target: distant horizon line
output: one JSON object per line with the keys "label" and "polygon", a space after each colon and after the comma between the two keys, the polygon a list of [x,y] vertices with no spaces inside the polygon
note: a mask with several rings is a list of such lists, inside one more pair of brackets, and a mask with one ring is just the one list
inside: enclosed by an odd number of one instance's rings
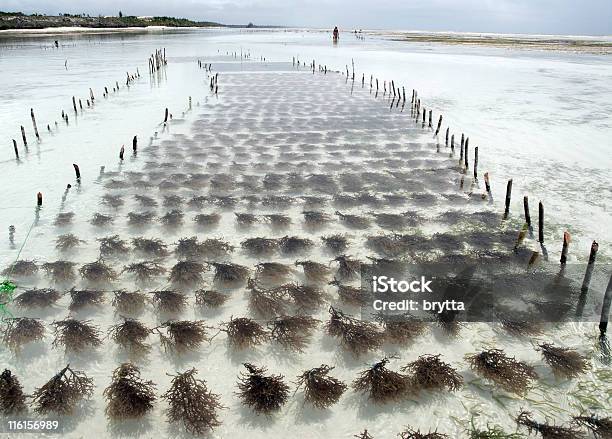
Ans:
{"label": "distant horizon line", "polygon": [[[595,37],[606,38],[612,38],[612,33],[606,34],[542,33],[520,32],[465,31],[447,30],[407,29],[383,27],[379,28],[373,27],[363,28],[352,26],[348,26],[336,25],[344,32],[354,33],[355,30],[363,32],[374,32],[378,31],[397,32],[420,34],[446,34],[469,35],[525,36],[540,37],[556,37],[589,38]],[[213,23],[222,27],[237,28],[252,25],[256,28],[266,28],[299,29],[324,31],[330,29],[332,26],[299,25],[277,24],[258,24],[252,21],[238,24],[232,23],[224,23],[209,19],[204,19],[162,15],[134,15],[128,14],[122,16],[123,18],[130,17],[137,17],[168,18],[180,20],[187,20],[197,23]],[[22,14],[26,16],[35,16],[60,17],[66,14],[73,16],[82,16],[83,13],[59,13],[55,15],[36,12],[10,11],[4,11],[0,10],[0,16],[15,15]],[[108,15],[98,14],[96,15],[85,15],[91,18],[100,17],[120,17],[117,15]],[[68,27],[79,27],[77,26],[65,26]],[[47,29],[53,29],[52,26]]]}

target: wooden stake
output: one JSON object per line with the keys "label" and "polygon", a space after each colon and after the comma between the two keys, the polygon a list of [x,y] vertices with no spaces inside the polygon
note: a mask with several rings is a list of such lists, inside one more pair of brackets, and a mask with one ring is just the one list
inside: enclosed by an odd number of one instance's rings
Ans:
{"label": "wooden stake", "polygon": [[38,192],[37,195],[37,206],[42,206],[43,204],[43,194],[40,192]]}
{"label": "wooden stake", "polygon": [[510,203],[511,199],[512,185],[512,179],[509,179],[507,183],[507,187],[505,201],[505,211],[504,216],[507,217],[509,213]]}
{"label": "wooden stake", "polygon": [[563,235],[563,243],[561,255],[560,259],[560,263],[565,266],[567,259],[568,248],[571,238],[571,236],[569,232],[565,231]]}
{"label": "wooden stake", "polygon": [[606,334],[610,311],[612,303],[612,277],[611,277],[607,286],[603,301],[600,322],[599,327],[602,338]]}
{"label": "wooden stake", "polygon": [[133,153],[136,154],[137,150],[137,138],[136,134],[133,138],[132,146],[133,150]]}
{"label": "wooden stake", "polygon": [[31,108],[31,117],[35,134],[37,140],[40,140],[39,132],[38,131],[36,121],[34,114],[33,108]]}
{"label": "wooden stake", "polygon": [[451,151],[454,151],[454,134],[452,134],[451,137]]}
{"label": "wooden stake", "polygon": [[164,123],[167,123],[169,114],[168,108],[166,106],[165,110]]}
{"label": "wooden stake", "polygon": [[122,162],[124,158],[124,153],[125,149],[123,144],[120,150],[119,157]]}
{"label": "wooden stake", "polygon": [[538,241],[543,244],[544,242],[544,209],[543,204],[540,200],[539,204],[538,213],[539,214],[538,219],[538,237],[539,237]]}
{"label": "wooden stake", "polygon": [[12,139],[15,155],[18,160],[19,158],[19,153],[16,140],[14,139]]}
{"label": "wooden stake", "polygon": [[21,128],[22,139],[25,147],[27,148],[27,141],[24,127],[22,125]]}
{"label": "wooden stake", "polygon": [[92,106],[95,100],[95,98],[92,90],[91,88],[89,89],[90,93],[90,99],[92,104]]}
{"label": "wooden stake", "polygon": [[484,175],[484,179],[485,183],[486,192],[489,193],[491,192],[489,176],[488,172],[487,171]]}
{"label": "wooden stake", "polygon": [[470,137],[466,138],[464,150],[464,164],[466,169],[470,168],[469,167],[468,156],[468,150],[469,138]]}
{"label": "wooden stake", "polygon": [[589,288],[595,261],[599,246],[597,242],[593,241],[591,246],[589,258],[587,268],[584,279],[582,284],[581,291],[582,293],[586,293]]}
{"label": "wooden stake", "polygon": [[476,179],[478,175],[477,173],[478,161],[478,147],[475,147],[474,152],[474,172],[473,170],[474,178]]}
{"label": "wooden stake", "polygon": [[435,136],[438,136],[439,133],[441,128],[442,120],[444,118],[440,114],[437,126],[435,133]]}
{"label": "wooden stake", "polygon": [[81,176],[79,166],[77,164],[73,164],[74,169],[77,181],[78,180],[80,180]]}
{"label": "wooden stake", "polygon": [[527,223],[528,227],[531,227],[531,219],[529,209],[529,205],[528,196],[524,196],[524,210],[526,225]]}
{"label": "wooden stake", "polygon": [[448,147],[449,145],[449,128],[448,126],[446,131],[445,138],[445,147]]}

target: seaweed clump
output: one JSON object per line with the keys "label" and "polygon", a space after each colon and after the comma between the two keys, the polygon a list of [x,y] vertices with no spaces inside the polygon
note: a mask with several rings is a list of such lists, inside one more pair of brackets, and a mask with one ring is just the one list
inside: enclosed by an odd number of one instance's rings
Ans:
{"label": "seaweed clump", "polygon": [[134,315],[141,313],[144,309],[148,297],[144,293],[136,292],[130,292],[123,290],[115,291],[112,303],[118,313]]}
{"label": "seaweed clump", "polygon": [[306,251],[314,245],[313,241],[307,238],[302,238],[294,236],[285,236],[279,239],[279,246],[281,250],[284,254],[294,254]]}
{"label": "seaweed clump", "polygon": [[8,318],[4,319],[3,338],[3,343],[7,345],[12,351],[16,353],[20,352],[22,346],[33,341],[42,340],[45,332],[45,328],[43,324],[39,319],[23,317],[17,317],[15,318]]}
{"label": "seaweed clump", "polygon": [[100,338],[100,331],[87,320],[81,321],[74,319],[68,318],[64,320],[53,322],[55,337],[52,343],[52,347],[64,346],[69,351],[80,352],[88,348],[92,348],[100,346],[102,342]]}
{"label": "seaweed clump", "polygon": [[405,345],[414,341],[414,339],[423,334],[428,326],[424,322],[408,314],[401,315],[392,315],[388,316],[382,315],[377,316],[377,320],[383,324],[384,328],[385,340],[390,343],[401,345]]}
{"label": "seaweed clump", "polygon": [[97,306],[101,305],[105,303],[105,299],[104,292],[96,290],[75,290],[74,288],[70,290],[71,301],[68,307],[69,311],[77,311],[84,308],[88,306]]}
{"label": "seaweed clump", "polygon": [[369,398],[378,403],[383,403],[400,399],[406,394],[409,389],[409,380],[407,376],[397,372],[389,370],[386,366],[392,357],[385,357],[367,369],[359,373],[358,378],[354,381],[352,385],[355,390],[369,393]]}
{"label": "seaweed clump", "polygon": [[278,283],[284,281],[293,274],[293,269],[288,265],[276,262],[263,262],[256,265],[256,273],[257,279],[265,283],[273,284]]}
{"label": "seaweed clump", "polygon": [[309,316],[299,315],[294,316],[281,316],[276,318],[268,323],[271,338],[287,349],[294,350],[301,353],[309,342],[313,331],[316,327],[319,321]]}
{"label": "seaweed clump", "polygon": [[119,235],[114,235],[106,237],[97,239],[98,242],[100,242],[100,247],[99,249],[101,257],[107,257],[112,256],[123,255],[129,252],[129,248],[125,240],[120,239]]}
{"label": "seaweed clump", "polygon": [[325,409],[338,402],[338,401],[347,388],[346,384],[336,378],[329,376],[329,372],[334,369],[334,367],[323,364],[319,367],[315,368],[306,371],[298,377],[297,388],[304,387],[304,400],[319,409]]}
{"label": "seaweed clump", "polygon": [[80,239],[72,233],[67,234],[59,235],[56,240],[56,249],[63,251],[68,251],[86,242]]}
{"label": "seaweed clump", "polygon": [[49,288],[37,289],[33,289],[27,290],[15,298],[13,302],[16,306],[27,309],[42,308],[53,305],[61,298],[61,294],[54,289]]}
{"label": "seaweed clump", "polygon": [[258,414],[269,414],[280,409],[286,402],[289,396],[289,387],[283,380],[283,375],[265,375],[267,369],[263,367],[257,367],[249,363],[243,363],[244,367],[247,369],[248,373],[241,373],[237,385],[239,390],[238,395],[244,404],[252,408]]}
{"label": "seaweed clump", "polygon": [[236,318],[231,317],[229,322],[225,322],[221,324],[223,332],[226,332],[229,343],[232,347],[240,349],[250,348],[258,345],[262,343],[267,339],[268,335],[263,327],[254,320],[246,317]]}
{"label": "seaweed clump", "polygon": [[123,272],[133,273],[137,281],[142,283],[150,281],[153,277],[162,275],[167,271],[163,266],[158,263],[154,261],[142,261],[140,262],[132,263],[124,267]]}
{"label": "seaweed clump", "polygon": [[577,439],[586,437],[580,431],[572,427],[567,427],[551,425],[546,423],[539,423],[532,418],[532,413],[525,411],[521,411],[516,419],[517,424],[526,427],[529,433],[535,432],[540,434],[543,439]]}
{"label": "seaweed clump", "polygon": [[587,368],[587,362],[585,358],[573,349],[557,347],[548,343],[543,343],[538,345],[544,359],[551,367],[556,377],[571,378],[575,377],[585,372]]}
{"label": "seaweed clump", "polygon": [[257,255],[263,255],[272,253],[279,248],[279,240],[270,238],[257,237],[255,238],[249,238],[241,242],[241,247],[245,250],[252,254]]}
{"label": "seaweed clump", "polygon": [[109,282],[116,279],[117,275],[115,271],[109,266],[100,260],[93,262],[85,264],[78,270],[82,278],[91,282],[100,283]]}
{"label": "seaweed clump", "polygon": [[508,356],[502,350],[496,349],[491,349],[477,354],[466,357],[470,364],[472,369],[484,377],[498,384],[505,390],[511,393],[524,394],[531,379],[537,378],[537,375],[533,367]]}
{"label": "seaweed clump", "polygon": [[11,415],[21,413],[26,410],[26,403],[25,405],[26,396],[23,392],[22,386],[17,377],[9,370],[5,369],[0,376],[0,412],[4,415]]}
{"label": "seaweed clump", "polygon": [[[202,342],[208,340],[207,331],[207,327],[202,319],[197,321],[167,321],[154,330],[160,335],[160,341],[165,351],[171,351],[181,353],[191,350],[195,350],[200,346]],[[160,330],[160,328],[166,330],[164,335]]]}
{"label": "seaweed clump", "polygon": [[348,247],[348,239],[345,235],[336,234],[335,235],[325,236],[321,237],[321,239],[324,243],[328,250],[335,253],[343,253]]}
{"label": "seaweed clump", "polygon": [[160,257],[164,257],[168,255],[167,245],[159,238],[148,238],[138,237],[131,240],[134,250],[138,252],[149,256]]}
{"label": "seaweed clump", "polygon": [[28,260],[17,260],[3,271],[2,275],[7,277],[14,276],[21,276],[26,277],[35,275],[38,271],[38,267],[34,261]]}
{"label": "seaweed clump", "polygon": [[175,284],[186,285],[192,285],[200,283],[203,281],[202,273],[207,269],[203,264],[187,260],[177,262],[172,268],[169,275],[169,281]]}
{"label": "seaweed clump", "polygon": [[186,296],[178,292],[170,290],[164,290],[160,291],[152,291],[153,296],[152,301],[159,312],[171,314],[181,314],[185,309],[187,304],[187,300]]}
{"label": "seaweed clump", "polygon": [[408,428],[402,432],[398,435],[400,439],[450,439],[450,436],[440,433],[436,431],[433,432],[423,433],[419,430],[415,430],[411,428]]}
{"label": "seaweed clump", "polygon": [[42,269],[56,282],[64,282],[72,280],[75,278],[74,268],[76,264],[74,262],[59,260],[60,261],[48,262],[42,264]]}
{"label": "seaweed clump", "polygon": [[233,283],[244,282],[247,278],[250,272],[248,268],[239,264],[229,263],[208,262],[207,264],[215,268],[215,272],[213,280],[216,282],[225,283]]}
{"label": "seaweed clump", "polygon": [[329,310],[330,318],[326,325],[327,333],[334,337],[340,337],[342,345],[355,355],[359,355],[377,348],[381,345],[384,339],[384,335],[375,324],[353,318],[330,306]]}
{"label": "seaweed clump", "polygon": [[195,301],[196,305],[200,307],[217,308],[221,306],[229,299],[228,295],[220,293],[214,290],[206,290],[202,289],[195,292]]}
{"label": "seaweed clump", "polygon": [[338,263],[337,276],[342,279],[351,279],[355,277],[359,272],[361,267],[361,262],[348,256],[344,255],[340,255],[332,261]]}
{"label": "seaweed clump", "polygon": [[415,361],[401,368],[402,372],[410,374],[410,384],[413,390],[419,391],[422,390],[445,390],[451,392],[460,389],[463,384],[463,378],[456,370],[447,363],[440,360],[440,354],[436,355],[425,355],[421,356]]}
{"label": "seaweed clump", "polygon": [[140,370],[134,365],[130,363],[123,363],[113,371],[112,380],[109,386],[104,390],[103,394],[107,401],[107,406],[105,410],[106,415],[112,419],[132,419],[141,417],[153,409],[154,403],[156,399],[155,392],[155,384],[151,381],[145,381],[140,376]]}
{"label": "seaweed clump", "polygon": [[295,264],[297,266],[301,266],[304,272],[305,277],[309,282],[316,283],[321,283],[326,281],[330,274],[330,270],[328,266],[317,262],[311,261],[296,261]]}
{"label": "seaweed clump", "polygon": [[128,318],[124,318],[124,322],[120,324],[114,325],[109,329],[109,334],[114,342],[131,353],[139,355],[146,353],[150,350],[150,345],[146,344],[145,341],[151,332],[145,325],[137,320]]}
{"label": "seaweed clump", "polygon": [[220,402],[220,395],[212,393],[208,388],[205,381],[195,378],[197,370],[194,368],[173,376],[170,389],[161,397],[168,401],[169,408],[166,411],[168,422],[182,422],[186,430],[193,435],[202,435],[221,425],[218,415],[218,410],[225,408]]}
{"label": "seaweed clump", "polygon": [[91,224],[96,227],[102,227],[111,224],[114,220],[114,218],[108,215],[106,215],[99,213],[94,213],[94,214],[90,220],[90,224]]}
{"label": "seaweed clump", "polygon": [[55,413],[61,415],[70,415],[74,410],[78,402],[85,398],[91,397],[94,389],[93,379],[87,377],[84,372],[71,369],[68,365],[41,387],[35,390],[32,397],[35,412],[42,415],[50,413]]}

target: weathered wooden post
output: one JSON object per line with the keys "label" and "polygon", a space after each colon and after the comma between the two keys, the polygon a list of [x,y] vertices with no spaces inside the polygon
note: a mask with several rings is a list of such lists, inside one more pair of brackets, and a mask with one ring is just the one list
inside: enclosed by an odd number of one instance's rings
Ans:
{"label": "weathered wooden post", "polygon": [[124,158],[124,153],[125,149],[123,144],[120,150],[119,157],[122,162]]}
{"label": "weathered wooden post", "polygon": [[465,142],[464,151],[464,164],[466,169],[468,169],[469,168],[468,153],[469,137],[467,137]]}
{"label": "weathered wooden post", "polygon": [[454,151],[454,134],[452,134],[451,137],[451,151],[455,152]]}
{"label": "weathered wooden post", "polygon": [[132,146],[133,150],[133,153],[136,154],[137,150],[137,138],[136,134],[133,138]]}
{"label": "weathered wooden post", "polygon": [[428,124],[428,128],[433,129],[432,122],[432,115],[433,113],[431,109],[429,111]]}
{"label": "weathered wooden post", "polygon": [[565,231],[563,235],[563,243],[561,255],[560,260],[561,265],[565,265],[567,260],[567,256],[569,244],[571,239],[571,236],[569,232]]}
{"label": "weathered wooden post", "polygon": [[507,187],[505,201],[505,208],[504,217],[507,218],[509,214],[509,210],[510,206],[512,189],[512,179],[509,179],[507,183]]}
{"label": "weathered wooden post", "polygon": [[437,126],[435,133],[435,136],[438,136],[439,133],[441,128],[442,120],[444,118],[440,114]]}
{"label": "weathered wooden post", "polygon": [[79,107],[82,112],[83,109],[82,102],[80,98],[79,99]]}
{"label": "weathered wooden post", "polygon": [[474,168],[473,173],[475,180],[478,176],[477,170],[478,164],[478,147],[475,147],[474,152]]}
{"label": "weathered wooden post", "polygon": [[91,88],[89,88],[90,94],[90,99],[93,106],[95,99],[93,92]]}
{"label": "weathered wooden post", "polygon": [[604,337],[607,331],[607,326],[608,324],[610,311],[612,303],[612,277],[611,277],[607,286],[603,301],[600,322],[599,326],[600,332],[600,336]]}
{"label": "weathered wooden post", "polygon": [[36,137],[40,142],[40,138],[38,130],[34,113],[33,108],[31,108],[31,117],[35,134]]}
{"label": "weathered wooden post", "polygon": [[578,318],[582,317],[589,289],[595,262],[598,249],[598,243],[595,241],[593,241],[591,247],[587,266],[583,281],[575,315]]}
{"label": "weathered wooden post", "polygon": [[538,208],[538,241],[543,244],[544,242],[544,209],[543,204],[540,200]]}
{"label": "weathered wooden post", "polygon": [[168,108],[166,106],[165,111],[164,122],[162,123],[167,123],[169,114]]}
{"label": "weathered wooden post", "polygon": [[75,96],[72,96],[73,109],[76,115],[77,111],[76,102]]}
{"label": "weathered wooden post", "polygon": [[43,205],[43,194],[40,192],[38,192],[37,195],[37,206],[39,206],[39,207]]}
{"label": "weathered wooden post", "polygon": [[18,160],[19,158],[19,153],[17,143],[15,139],[12,139],[15,155]]}
{"label": "weathered wooden post", "polygon": [[25,129],[22,125],[21,128],[22,139],[25,147],[27,148],[27,141],[25,131]]}
{"label": "weathered wooden post", "polygon": [[82,179],[81,178],[80,170],[78,165],[73,163],[73,165],[77,181],[78,180]]}
{"label": "weathered wooden post", "polygon": [[489,174],[487,171],[484,175],[484,180],[485,184],[486,192],[490,194],[491,192],[489,176]]}
{"label": "weathered wooden post", "polygon": [[531,228],[531,220],[529,208],[529,203],[528,196],[524,196],[523,202],[524,206],[525,221],[529,228]]}

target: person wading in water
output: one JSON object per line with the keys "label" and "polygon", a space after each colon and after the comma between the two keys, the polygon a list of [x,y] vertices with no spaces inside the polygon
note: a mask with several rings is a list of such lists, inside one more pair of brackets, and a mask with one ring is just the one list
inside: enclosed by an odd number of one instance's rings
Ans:
{"label": "person wading in water", "polygon": [[337,42],[339,38],[339,31],[337,26],[336,26],[333,31],[333,38],[334,42]]}

